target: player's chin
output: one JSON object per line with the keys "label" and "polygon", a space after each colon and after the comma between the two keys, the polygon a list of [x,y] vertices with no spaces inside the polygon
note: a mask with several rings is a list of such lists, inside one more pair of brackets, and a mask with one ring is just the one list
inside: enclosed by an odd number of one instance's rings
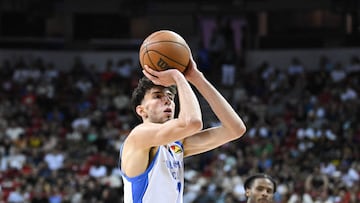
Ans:
{"label": "player's chin", "polygon": [[173,119],[173,116],[169,115],[166,115],[164,118],[164,122],[166,122]]}
{"label": "player's chin", "polygon": [[258,201],[256,202],[261,203],[272,203],[272,201],[268,199],[262,198],[263,199],[258,199]]}

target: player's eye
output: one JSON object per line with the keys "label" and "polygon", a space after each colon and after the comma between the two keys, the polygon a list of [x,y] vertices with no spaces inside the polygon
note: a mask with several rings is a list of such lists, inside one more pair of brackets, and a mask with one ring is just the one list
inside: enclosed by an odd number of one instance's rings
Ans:
{"label": "player's eye", "polygon": [[173,101],[174,99],[174,97],[170,95],[168,95],[169,100]]}
{"label": "player's eye", "polygon": [[257,187],[256,190],[260,192],[264,190],[264,188],[262,187]]}

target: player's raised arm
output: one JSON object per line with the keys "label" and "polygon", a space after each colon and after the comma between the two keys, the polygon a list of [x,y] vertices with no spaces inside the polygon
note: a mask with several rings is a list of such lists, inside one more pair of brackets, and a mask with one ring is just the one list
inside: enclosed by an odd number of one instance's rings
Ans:
{"label": "player's raised arm", "polygon": [[212,110],[215,114],[219,120],[221,124],[220,126],[204,130],[199,133],[184,140],[185,156],[188,156],[204,152],[215,148],[230,141],[234,140],[241,137],[245,133],[246,129],[245,124],[239,116],[228,102],[220,93],[206,78],[198,69],[195,62],[191,57],[191,62],[185,74],[186,77],[189,82],[194,85],[209,104]]}

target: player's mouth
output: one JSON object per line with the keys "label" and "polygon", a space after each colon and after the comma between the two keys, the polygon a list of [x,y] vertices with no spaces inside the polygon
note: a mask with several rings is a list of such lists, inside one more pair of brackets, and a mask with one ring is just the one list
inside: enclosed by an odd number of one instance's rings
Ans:
{"label": "player's mouth", "polygon": [[165,113],[170,114],[172,113],[172,109],[170,108],[166,108],[164,111]]}
{"label": "player's mouth", "polygon": [[260,198],[258,202],[261,203],[270,203],[270,201],[268,199],[264,198],[261,199]]}

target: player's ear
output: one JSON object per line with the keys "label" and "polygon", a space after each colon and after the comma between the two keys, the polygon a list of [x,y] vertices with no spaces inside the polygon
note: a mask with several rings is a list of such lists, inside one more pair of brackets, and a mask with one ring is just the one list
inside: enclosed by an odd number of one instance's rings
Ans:
{"label": "player's ear", "polygon": [[142,105],[138,105],[137,107],[136,105],[136,112],[139,116],[143,118],[146,117],[147,117],[147,115],[146,111],[145,111],[143,106]]}
{"label": "player's ear", "polygon": [[249,197],[250,195],[250,189],[246,189],[245,193],[246,197]]}

